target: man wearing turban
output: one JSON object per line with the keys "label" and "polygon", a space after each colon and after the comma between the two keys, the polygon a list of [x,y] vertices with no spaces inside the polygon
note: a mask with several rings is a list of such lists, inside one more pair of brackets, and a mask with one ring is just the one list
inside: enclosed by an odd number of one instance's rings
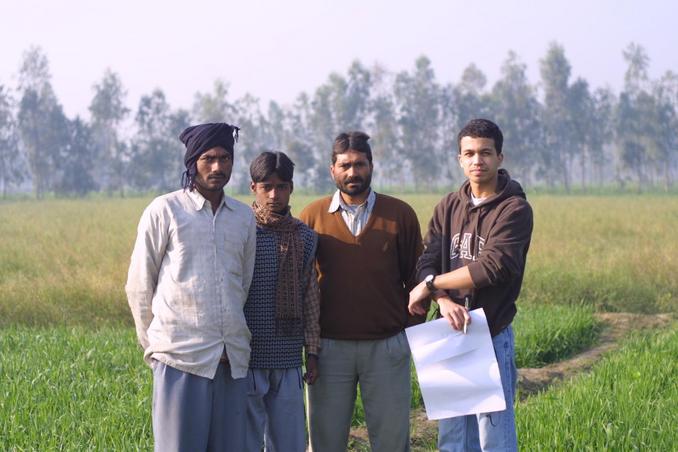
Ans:
{"label": "man wearing turban", "polygon": [[153,400],[152,407],[153,429],[156,451],[199,451],[204,450],[243,451],[246,425],[247,383],[246,378],[250,353],[250,337],[243,311],[253,273],[256,244],[256,224],[251,208],[225,195],[223,189],[230,179],[235,144],[239,128],[225,123],[190,126],[179,137],[186,147],[184,159],[186,169],[182,177],[182,189],[157,197],[142,213],[129,270],[126,291],[145,361],[153,368]]}

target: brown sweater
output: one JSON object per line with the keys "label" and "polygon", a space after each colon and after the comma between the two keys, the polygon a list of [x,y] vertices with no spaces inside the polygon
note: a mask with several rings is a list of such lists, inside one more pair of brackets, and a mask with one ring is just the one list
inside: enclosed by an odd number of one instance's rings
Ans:
{"label": "brown sweater", "polygon": [[393,197],[377,194],[375,204],[367,223],[358,236],[353,236],[346,225],[339,210],[334,213],[328,213],[331,197],[320,199],[307,206],[298,217],[317,232],[319,237],[317,256],[321,302],[320,320],[322,337],[336,339],[361,340],[386,338],[401,332],[408,324],[424,319],[410,319],[407,312],[408,293],[416,284],[415,265],[423,248],[419,223],[415,213],[409,205]]}

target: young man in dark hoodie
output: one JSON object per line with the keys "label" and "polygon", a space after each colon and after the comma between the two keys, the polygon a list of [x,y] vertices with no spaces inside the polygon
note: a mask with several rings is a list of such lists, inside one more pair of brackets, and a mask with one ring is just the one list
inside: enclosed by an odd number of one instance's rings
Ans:
{"label": "young man in dark hoodie", "polygon": [[487,119],[473,119],[458,134],[459,162],[467,179],[458,192],[449,193],[435,208],[425,240],[425,250],[417,263],[417,272],[420,283],[410,292],[409,309],[412,314],[421,314],[425,312],[426,301],[431,297],[438,303],[442,317],[446,318],[454,329],[463,330],[471,321],[468,311],[482,307],[486,314],[498,364],[507,408],[503,411],[444,419],[439,422],[439,437],[438,444],[440,451],[473,450],[518,450],[513,405],[517,375],[511,322],[516,312],[515,302],[520,292],[533,225],[532,210],[519,183],[511,179],[507,171],[499,168],[503,160],[502,148],[503,136],[498,126]]}

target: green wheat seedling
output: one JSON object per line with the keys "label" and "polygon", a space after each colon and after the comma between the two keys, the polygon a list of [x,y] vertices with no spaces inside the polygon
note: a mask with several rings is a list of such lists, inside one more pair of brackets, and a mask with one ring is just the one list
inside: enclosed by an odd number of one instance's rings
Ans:
{"label": "green wheat seedling", "polygon": [[590,374],[580,376],[560,387],[533,397],[517,407],[517,422],[520,445],[525,450],[550,450],[559,451],[642,450],[665,451],[675,450],[678,443],[678,431],[675,427],[678,420],[678,386],[675,379],[678,374],[678,329],[675,324],[670,331],[643,337],[635,334],[623,349],[600,362]]}

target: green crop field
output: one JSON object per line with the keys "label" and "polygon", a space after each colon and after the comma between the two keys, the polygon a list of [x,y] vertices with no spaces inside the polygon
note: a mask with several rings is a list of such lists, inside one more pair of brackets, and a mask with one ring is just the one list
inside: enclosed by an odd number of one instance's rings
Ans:
{"label": "green crop field", "polygon": [[678,408],[678,386],[675,381],[678,374],[678,331],[674,327],[672,331],[632,337],[623,349],[598,364],[590,374],[577,377],[566,384],[540,396],[528,399],[526,403],[518,405],[516,414],[521,447],[525,450],[591,451],[610,450],[642,450],[665,451],[676,450],[678,443]]}
{"label": "green crop field", "polygon": [[140,347],[136,346],[134,333],[131,329],[106,328],[96,329],[55,327],[51,328],[13,327],[0,329],[0,380],[2,384],[0,402],[0,450],[152,450],[152,439],[150,417],[152,371],[139,360]]}
{"label": "green crop field", "polygon": [[[142,363],[123,289],[138,217],[150,199],[100,199],[0,203],[0,450],[143,450],[151,448],[150,413],[151,371]],[[678,302],[678,243],[673,231],[678,223],[678,199],[670,196],[530,196],[535,215],[535,229],[515,324],[518,367],[536,367],[566,358],[595,344],[603,327],[594,317],[595,312],[675,313]],[[518,403],[519,441],[526,449],[669,450],[675,446],[678,398],[675,388],[678,354],[675,322],[666,332],[635,334],[621,351],[610,354],[588,373]],[[418,214],[423,230],[440,195],[403,195]],[[298,213],[312,197],[293,196],[294,212]],[[361,406],[357,407],[354,425],[363,425]],[[415,384],[413,407],[421,404]]]}

